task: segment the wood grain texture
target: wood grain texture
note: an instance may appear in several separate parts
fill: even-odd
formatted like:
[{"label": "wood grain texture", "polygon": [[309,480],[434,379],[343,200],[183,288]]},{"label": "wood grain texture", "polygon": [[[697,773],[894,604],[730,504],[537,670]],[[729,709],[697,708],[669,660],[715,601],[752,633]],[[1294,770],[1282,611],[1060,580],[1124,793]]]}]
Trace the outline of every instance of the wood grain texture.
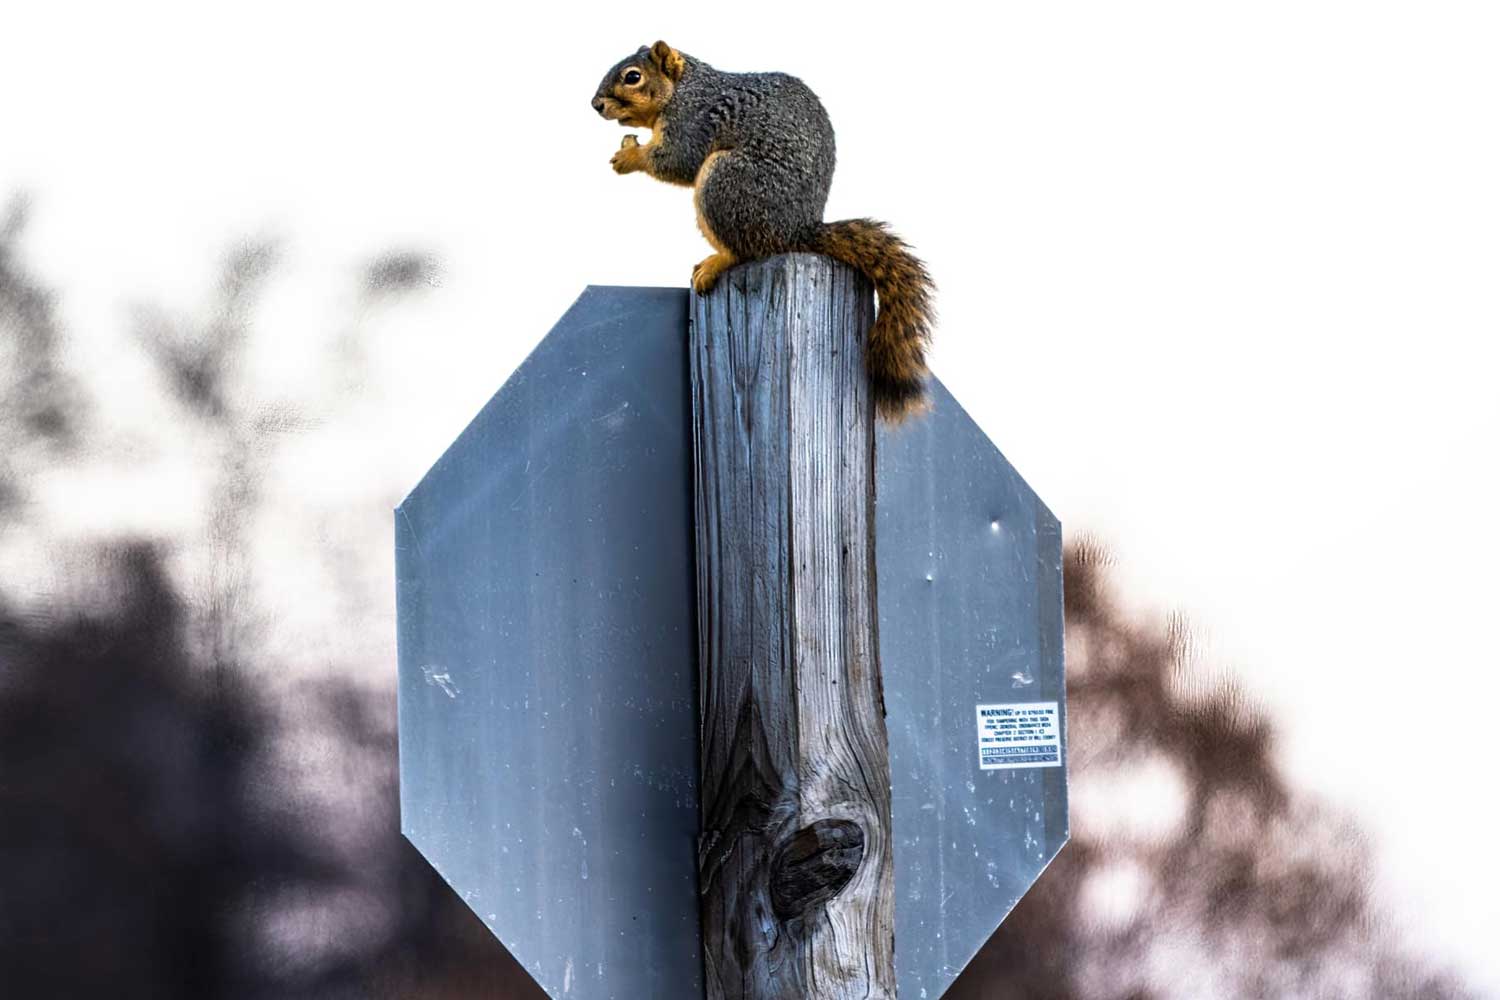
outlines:
[{"label": "wood grain texture", "polygon": [[895,998],[890,776],[876,631],[873,408],[863,362],[863,343],[874,314],[872,291],[863,276],[825,257],[796,253],[744,265],[727,272],[709,295],[691,300],[690,366],[693,396],[700,675],[702,828],[699,862],[706,991],[710,1000]]}]

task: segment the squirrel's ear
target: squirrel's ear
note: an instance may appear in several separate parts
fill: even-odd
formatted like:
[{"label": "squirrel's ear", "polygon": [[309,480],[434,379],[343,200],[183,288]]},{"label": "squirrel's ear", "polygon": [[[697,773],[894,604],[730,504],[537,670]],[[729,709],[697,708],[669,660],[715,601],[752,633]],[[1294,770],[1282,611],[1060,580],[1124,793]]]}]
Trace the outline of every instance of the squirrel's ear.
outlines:
[{"label": "squirrel's ear", "polygon": [[670,46],[664,41],[659,40],[651,47],[650,54],[652,60],[662,71],[666,75],[675,81],[681,79],[685,68],[685,62],[681,54]]}]

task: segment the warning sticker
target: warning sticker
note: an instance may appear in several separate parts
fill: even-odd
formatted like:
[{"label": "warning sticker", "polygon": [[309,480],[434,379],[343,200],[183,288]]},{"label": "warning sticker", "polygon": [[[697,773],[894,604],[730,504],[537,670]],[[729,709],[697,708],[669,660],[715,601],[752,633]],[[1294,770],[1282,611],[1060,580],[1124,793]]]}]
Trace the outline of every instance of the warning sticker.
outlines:
[{"label": "warning sticker", "polygon": [[979,764],[981,769],[1010,769],[1061,766],[1061,748],[1058,703],[1054,701],[980,705],[976,706],[978,733]]}]

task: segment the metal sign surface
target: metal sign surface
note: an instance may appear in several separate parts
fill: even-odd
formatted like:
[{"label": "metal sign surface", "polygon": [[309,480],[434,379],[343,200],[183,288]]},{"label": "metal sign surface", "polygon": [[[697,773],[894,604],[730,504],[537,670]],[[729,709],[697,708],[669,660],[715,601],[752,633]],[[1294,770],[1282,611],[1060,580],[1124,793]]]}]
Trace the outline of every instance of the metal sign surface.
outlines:
[{"label": "metal sign surface", "polygon": [[396,510],[401,815],[403,832],[551,996],[624,1000],[701,998],[695,859],[698,832],[693,561],[685,345],[686,294],[679,290],[588,290]]},{"label": "metal sign surface", "polygon": [[[900,996],[939,998],[1068,839],[1062,634],[1061,543],[1060,524],[949,393],[934,380],[931,413],[883,434],[877,440],[877,570],[881,657],[891,758],[896,869],[896,957]],[[1005,724],[1025,740],[981,742],[980,708],[992,729]],[[1046,717],[1055,710],[1054,742],[1027,720]],[[1044,752],[1007,754],[1002,767],[993,755],[1022,748]]]},{"label": "metal sign surface", "polygon": [[[687,295],[683,290],[590,287],[396,511],[402,830],[552,997],[695,1000],[702,996],[696,888],[697,776],[695,602],[686,357]],[[878,439],[877,550],[881,650],[891,748],[897,892],[896,962],[902,997],[939,997],[1067,839],[1060,548],[1058,523],[941,385],[934,385],[933,412]]]}]

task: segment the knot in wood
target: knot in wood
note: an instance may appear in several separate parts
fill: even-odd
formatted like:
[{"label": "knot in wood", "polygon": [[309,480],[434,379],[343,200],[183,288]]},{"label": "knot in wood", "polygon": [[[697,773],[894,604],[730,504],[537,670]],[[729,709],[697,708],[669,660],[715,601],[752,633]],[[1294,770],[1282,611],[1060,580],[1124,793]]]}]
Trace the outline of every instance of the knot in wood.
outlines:
[{"label": "knot in wood", "polygon": [[842,819],[825,819],[817,821],[793,834],[777,852],[772,864],[770,882],[773,909],[778,917],[785,920],[804,916],[815,907],[830,900],[847,886],[858,870],[865,854],[865,834],[857,823]]}]

